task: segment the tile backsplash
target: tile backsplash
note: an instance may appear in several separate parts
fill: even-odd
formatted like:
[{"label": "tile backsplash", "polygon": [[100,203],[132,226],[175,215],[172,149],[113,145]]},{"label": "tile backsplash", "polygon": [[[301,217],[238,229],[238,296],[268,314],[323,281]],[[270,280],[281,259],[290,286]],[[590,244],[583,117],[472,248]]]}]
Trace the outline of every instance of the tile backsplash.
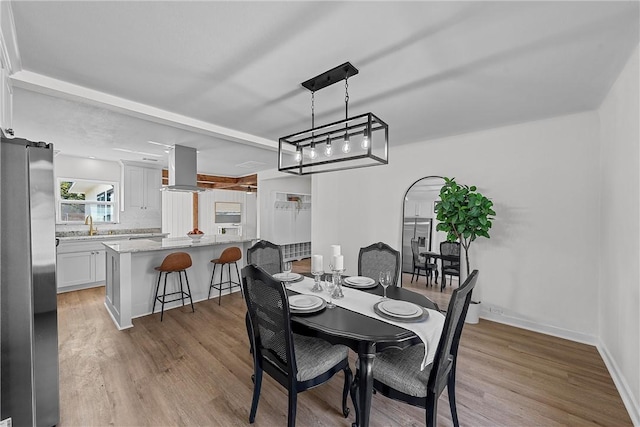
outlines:
[{"label": "tile backsplash", "polygon": [[[102,234],[127,234],[157,232],[161,232],[162,221],[160,210],[126,210],[119,213],[120,223],[94,223],[94,228],[97,228],[98,232]],[[57,237],[66,236],[82,235],[88,232],[88,225],[80,224],[56,224],[56,233]]]}]

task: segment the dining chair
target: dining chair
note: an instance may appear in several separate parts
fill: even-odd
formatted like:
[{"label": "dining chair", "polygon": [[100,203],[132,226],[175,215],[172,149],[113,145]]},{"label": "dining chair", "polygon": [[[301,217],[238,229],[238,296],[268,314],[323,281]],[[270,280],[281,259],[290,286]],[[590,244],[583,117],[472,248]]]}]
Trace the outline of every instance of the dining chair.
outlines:
[{"label": "dining chair", "polygon": [[446,287],[446,275],[450,275],[450,280],[449,284],[451,287],[452,281],[452,276],[460,276],[460,242],[452,242],[446,241],[440,243],[440,254],[446,256],[452,256],[457,257],[457,261],[441,258],[441,270],[442,274],[441,291]]},{"label": "dining chair", "polygon": [[374,389],[384,396],[426,409],[426,426],[435,427],[437,418],[437,405],[438,399],[446,386],[448,390],[448,398],[454,426],[459,426],[456,407],[455,394],[455,380],[458,348],[461,334],[473,289],[477,281],[478,271],[474,270],[460,287],[454,290],[449,303],[443,328],[438,344],[433,363],[421,371],[420,367],[424,354],[424,344],[412,346],[402,350],[392,349],[376,354],[373,365]]},{"label": "dining chair", "polygon": [[254,388],[249,421],[254,423],[261,389],[263,370],[288,390],[288,427],[295,426],[297,400],[297,394],[326,382],[339,371],[344,371],[344,383],[342,401],[342,413],[346,418],[350,412],[347,406],[347,397],[352,379],[352,374],[348,362],[348,347],[341,345],[333,345],[323,339],[293,334],[291,328],[290,313],[286,290],[282,282],[276,280],[266,271],[253,265],[248,265],[242,269],[243,290],[249,315],[249,338],[252,344],[254,364],[254,373],[252,377]]},{"label": "dining chair", "polygon": [[247,264],[255,265],[260,267],[270,274],[272,275],[283,271],[283,256],[280,246],[266,240],[260,240],[251,247],[247,249]]},{"label": "dining chair", "polygon": [[377,282],[381,271],[390,271],[392,279],[391,286],[397,286],[398,282],[398,276],[400,269],[400,252],[392,248],[388,245],[382,242],[378,242],[366,247],[360,249],[358,259],[358,275],[371,278]]},{"label": "dining chair", "polygon": [[413,270],[412,274],[411,283],[413,283],[414,278],[417,274],[416,282],[419,278],[421,269],[425,271],[425,276],[427,285],[431,285],[431,280],[435,271],[435,279],[437,284],[438,272],[437,267],[435,263],[428,262],[429,258],[424,258],[426,257],[420,255],[419,250],[419,241],[411,238],[412,260]]}]

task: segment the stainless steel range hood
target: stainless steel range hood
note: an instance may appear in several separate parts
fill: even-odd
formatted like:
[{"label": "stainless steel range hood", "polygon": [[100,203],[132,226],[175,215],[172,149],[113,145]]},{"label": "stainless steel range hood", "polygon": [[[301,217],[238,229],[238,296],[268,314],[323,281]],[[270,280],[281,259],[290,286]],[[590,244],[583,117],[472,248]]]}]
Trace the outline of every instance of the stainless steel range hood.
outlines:
[{"label": "stainless steel range hood", "polygon": [[196,149],[178,145],[174,145],[169,156],[169,185],[162,189],[168,191],[195,192],[205,191],[197,186],[197,153]]}]

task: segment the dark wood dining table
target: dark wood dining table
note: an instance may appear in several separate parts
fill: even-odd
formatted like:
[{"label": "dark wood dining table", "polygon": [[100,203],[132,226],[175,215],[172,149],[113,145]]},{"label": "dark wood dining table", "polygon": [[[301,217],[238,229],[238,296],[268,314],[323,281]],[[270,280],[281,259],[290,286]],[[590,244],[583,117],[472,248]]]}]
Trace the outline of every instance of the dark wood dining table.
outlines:
[{"label": "dark wood dining table", "polygon": [[[326,309],[318,313],[309,315],[292,315],[292,329],[295,333],[322,338],[334,344],[342,344],[347,346],[358,354],[358,370],[353,383],[357,385],[356,392],[356,422],[352,425],[360,427],[367,427],[369,423],[373,386],[372,366],[376,353],[391,347],[400,348],[405,348],[421,342],[419,338],[411,331],[359,313],[337,306],[332,309]],[[412,302],[427,308],[439,310],[437,304],[420,294],[398,287],[390,287],[386,290],[388,298]],[[361,291],[381,295],[383,291],[380,285],[375,288]]]},{"label": "dark wood dining table", "polygon": [[[437,252],[425,251],[423,252],[419,252],[419,255],[426,258],[431,258],[450,261],[456,263],[454,262],[460,263],[460,255],[443,255]],[[441,291],[445,286],[445,279],[443,273],[441,281]],[[441,264],[441,271],[442,269],[442,262]]]}]

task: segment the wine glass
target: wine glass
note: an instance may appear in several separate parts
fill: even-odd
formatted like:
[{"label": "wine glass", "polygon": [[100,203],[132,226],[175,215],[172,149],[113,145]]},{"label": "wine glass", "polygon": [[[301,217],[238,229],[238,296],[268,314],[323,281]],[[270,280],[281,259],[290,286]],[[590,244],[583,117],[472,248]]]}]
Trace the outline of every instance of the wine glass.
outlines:
[{"label": "wine glass", "polygon": [[391,284],[391,274],[390,270],[385,272],[380,272],[380,277],[379,275],[381,285],[383,286],[383,300],[384,300],[388,299],[386,295],[386,291],[387,287]]},{"label": "wine glass", "polygon": [[326,274],[325,279],[325,288],[328,292],[329,296],[329,300],[327,304],[327,308],[333,308],[336,306],[335,305],[332,301],[332,296],[334,289],[335,291],[336,283],[334,282],[334,278],[333,274]]},{"label": "wine glass", "polygon": [[286,262],[285,263],[284,261],[283,270],[285,274],[285,277],[288,281],[289,277],[289,276],[292,270],[292,262],[288,261]]}]

